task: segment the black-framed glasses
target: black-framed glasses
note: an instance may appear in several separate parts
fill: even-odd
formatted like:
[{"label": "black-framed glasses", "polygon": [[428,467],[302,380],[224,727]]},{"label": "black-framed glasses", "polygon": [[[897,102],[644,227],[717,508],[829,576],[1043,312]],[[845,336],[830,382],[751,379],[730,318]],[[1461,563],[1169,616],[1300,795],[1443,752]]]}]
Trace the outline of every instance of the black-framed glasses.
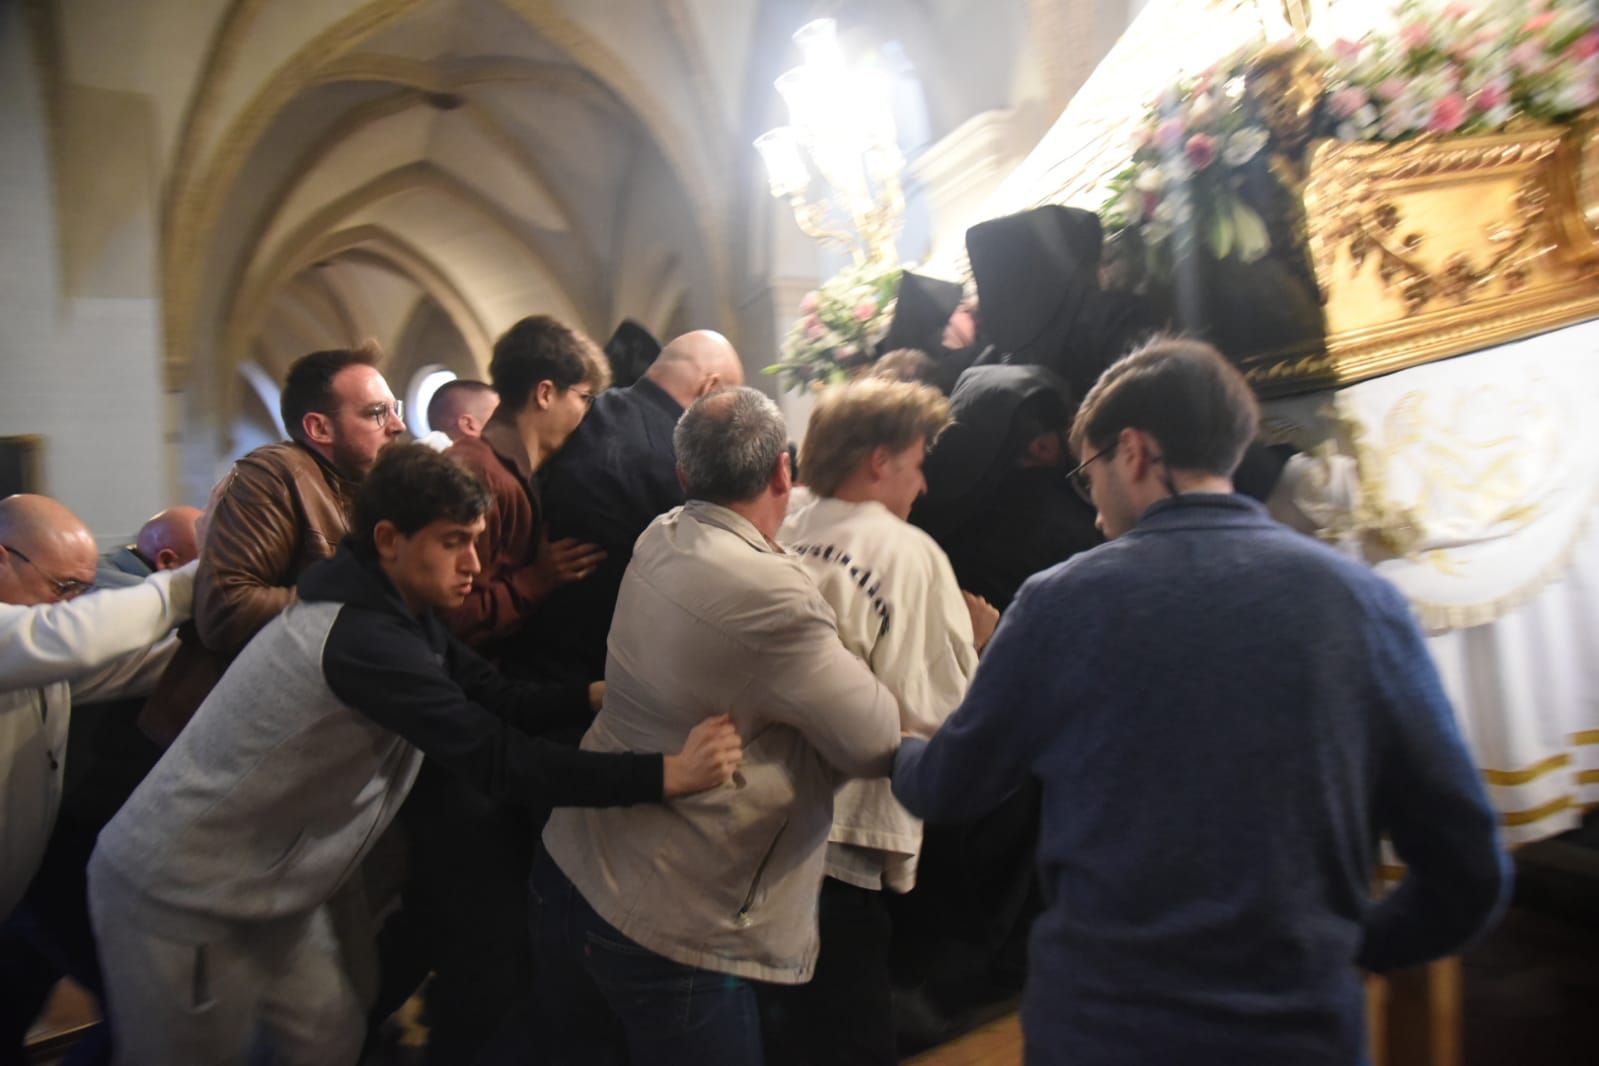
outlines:
[{"label": "black-framed glasses", "polygon": [[1117,442],[1094,454],[1067,473],[1066,477],[1072,487],[1084,502],[1093,505],[1091,480],[1087,473],[1087,468],[1093,463],[1112,454],[1117,449]]},{"label": "black-framed glasses", "polygon": [[70,600],[88,591],[93,587],[92,583],[75,578],[57,579],[46,572],[25,553],[9,545],[0,544],[7,552],[19,558],[33,568],[53,590],[60,600]]},{"label": "black-framed glasses", "polygon": [[380,428],[387,427],[390,416],[403,424],[403,401],[396,400],[391,403],[375,403],[358,409],[357,413],[362,417],[371,420]]}]

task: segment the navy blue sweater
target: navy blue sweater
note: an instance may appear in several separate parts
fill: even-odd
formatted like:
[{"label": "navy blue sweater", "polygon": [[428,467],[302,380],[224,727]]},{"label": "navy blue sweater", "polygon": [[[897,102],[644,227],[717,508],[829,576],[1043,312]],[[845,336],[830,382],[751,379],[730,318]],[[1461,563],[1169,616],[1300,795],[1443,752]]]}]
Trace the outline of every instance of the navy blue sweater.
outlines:
[{"label": "navy blue sweater", "polygon": [[[1004,617],[964,702],[931,742],[906,741],[895,763],[893,791],[910,810],[931,821],[962,820],[990,810],[1031,773],[1043,783],[1043,817],[1038,859],[1047,908],[1033,928],[1024,1017],[1029,1063],[1346,1064],[1366,1061],[1361,967],[1381,972],[1455,952],[1490,925],[1507,896],[1510,874],[1491,810],[1417,627],[1397,590],[1367,569],[1272,521],[1260,506],[1239,496],[1187,495],[1154,505],[1131,533],[1032,577]],[[1372,899],[1378,839],[1388,835],[1410,872],[1380,904]]]}]

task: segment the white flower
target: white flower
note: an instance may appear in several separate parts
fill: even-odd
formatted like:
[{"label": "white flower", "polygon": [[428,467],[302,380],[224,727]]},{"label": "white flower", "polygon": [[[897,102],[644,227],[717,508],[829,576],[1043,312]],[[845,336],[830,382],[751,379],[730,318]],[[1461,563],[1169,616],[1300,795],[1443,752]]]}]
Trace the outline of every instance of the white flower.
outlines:
[{"label": "white flower", "polygon": [[1184,154],[1179,153],[1164,161],[1161,168],[1168,183],[1182,183],[1187,181],[1193,176],[1193,170]]},{"label": "white flower", "polygon": [[1212,115],[1215,109],[1214,101],[1209,93],[1200,93],[1195,96],[1188,107],[1188,126],[1195,127],[1203,125]]},{"label": "white flower", "polygon": [[1165,187],[1166,179],[1160,168],[1151,167],[1140,173],[1133,183],[1133,187],[1143,193],[1159,194]]},{"label": "white flower", "polygon": [[1224,160],[1229,166],[1238,167],[1248,162],[1264,147],[1268,139],[1266,131],[1258,127],[1246,126],[1233,133],[1228,139],[1222,154]]}]

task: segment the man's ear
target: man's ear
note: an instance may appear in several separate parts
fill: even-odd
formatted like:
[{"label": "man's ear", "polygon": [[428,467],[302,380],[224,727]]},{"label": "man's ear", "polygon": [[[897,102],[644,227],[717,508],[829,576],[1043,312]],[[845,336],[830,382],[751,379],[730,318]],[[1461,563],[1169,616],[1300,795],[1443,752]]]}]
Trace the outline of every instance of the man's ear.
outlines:
[{"label": "man's ear", "polygon": [[378,556],[382,560],[391,562],[397,557],[404,535],[392,521],[385,519],[380,521],[374,526],[372,535],[374,547]]},{"label": "man's ear", "polygon": [[713,373],[706,376],[701,382],[699,388],[695,394],[696,398],[704,397],[718,390],[721,387],[722,381],[720,374]]},{"label": "man's ear", "polygon": [[780,456],[769,483],[770,487],[777,496],[787,495],[792,491],[793,477],[789,453],[786,449]]},{"label": "man's ear", "polygon": [[550,379],[544,379],[537,383],[533,393],[534,402],[539,410],[546,410],[552,405],[559,389],[555,382]]},{"label": "man's ear", "polygon": [[465,436],[477,436],[481,431],[481,426],[476,418],[471,413],[464,413],[458,416],[455,428],[457,432]]},{"label": "man's ear", "polygon": [[302,419],[302,431],[308,441],[325,446],[331,446],[334,441],[334,433],[333,420],[330,416],[320,412],[310,411],[305,414]]},{"label": "man's ear", "polygon": [[162,548],[158,552],[154,561],[155,570],[162,571],[173,569],[180,565],[178,554],[172,548]]},{"label": "man's ear", "polygon": [[1128,462],[1133,464],[1133,474],[1141,477],[1151,464],[1152,458],[1160,454],[1159,445],[1150,434],[1131,428],[1123,429],[1119,439],[1118,454],[1125,454]]},{"label": "man's ear", "polygon": [[878,445],[872,449],[867,458],[868,469],[874,481],[881,481],[886,475],[894,453],[887,445]]}]

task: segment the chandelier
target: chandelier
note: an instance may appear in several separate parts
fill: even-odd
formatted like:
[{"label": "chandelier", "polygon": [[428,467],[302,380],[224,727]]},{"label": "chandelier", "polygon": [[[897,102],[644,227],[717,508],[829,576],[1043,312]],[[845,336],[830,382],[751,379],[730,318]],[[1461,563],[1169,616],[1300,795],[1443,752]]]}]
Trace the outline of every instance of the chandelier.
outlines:
[{"label": "chandelier", "polygon": [[904,199],[899,175],[904,163],[898,144],[891,106],[891,85],[883,71],[867,63],[848,67],[837,43],[835,23],[827,18],[806,24],[792,36],[802,53],[803,63],[774,82],[788,110],[790,123],[765,133],[754,142],[765,164],[772,196],[788,200],[800,229],[809,237],[850,250],[857,264],[897,265],[896,241],[903,227]]}]

